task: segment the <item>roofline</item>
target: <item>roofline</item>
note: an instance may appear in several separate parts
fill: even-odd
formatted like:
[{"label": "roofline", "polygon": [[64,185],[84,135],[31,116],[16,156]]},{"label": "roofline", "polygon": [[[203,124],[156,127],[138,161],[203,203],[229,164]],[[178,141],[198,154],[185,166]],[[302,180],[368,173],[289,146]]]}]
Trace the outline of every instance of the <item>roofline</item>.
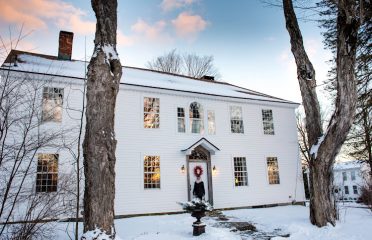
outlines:
[{"label": "roofline", "polygon": [[[122,68],[127,68],[145,71],[174,76],[179,77],[200,81],[211,83],[218,84],[226,85],[236,87],[245,90],[250,91],[249,94],[276,99],[279,101],[262,100],[260,101],[278,102],[292,104],[300,105],[300,103],[295,102],[276,97],[256,91],[246,88],[229,83],[219,81],[202,79],[188,76],[179,74],[166,72],[138,67],[135,67],[122,65]],[[12,63],[11,57],[15,55],[22,54],[27,54],[45,58],[51,60],[56,60],[65,61],[67,60],[62,60],[55,56],[44,54],[35,53],[12,49],[3,63]],[[85,79],[83,78],[65,75],[51,74],[17,70],[12,70],[15,71],[42,74],[51,76],[68,77],[76,79]],[[68,61],[75,62],[84,62],[89,64],[89,61],[71,59]],[[229,96],[220,95],[208,94],[206,95],[219,96],[227,97]],[[248,99],[253,99],[251,98],[247,98],[233,97],[231,98]],[[183,90],[168,89],[168,90],[181,91]],[[1,64],[0,69],[3,69],[3,65]],[[149,86],[137,85],[140,86],[147,87]],[[183,91],[186,92],[193,92],[191,91]],[[156,87],[150,87],[153,88],[158,88]],[[162,87],[158,89],[163,89]],[[256,98],[252,100],[257,100]],[[166,89],[168,88],[163,88]]]},{"label": "roofline", "polygon": [[[120,82],[121,85],[133,86],[147,88],[155,89],[172,91],[199,94],[203,95],[220,97],[237,99],[250,100],[264,102],[269,102],[285,104],[290,105],[300,105],[299,103],[283,100],[285,101],[282,101],[259,99],[244,97],[239,97],[223,95],[207,93],[198,92],[183,90],[168,88],[149,86],[141,85],[137,84],[125,83]],[[85,78],[77,77],[54,74],[42,73],[27,71],[17,70],[11,69],[7,69],[1,66],[0,70],[25,73],[36,74],[47,76],[61,77],[68,78],[83,80],[87,78]]]}]

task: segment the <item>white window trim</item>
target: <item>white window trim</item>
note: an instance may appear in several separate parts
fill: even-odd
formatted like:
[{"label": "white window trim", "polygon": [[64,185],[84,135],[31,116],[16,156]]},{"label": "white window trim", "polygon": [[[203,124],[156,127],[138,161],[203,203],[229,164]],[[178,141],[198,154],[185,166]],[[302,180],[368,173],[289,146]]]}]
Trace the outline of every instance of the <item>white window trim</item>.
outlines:
[{"label": "white window trim", "polygon": [[[247,157],[243,154],[234,154],[236,155],[231,155],[232,179],[233,188],[236,189],[244,189],[250,186],[250,183],[248,169]],[[247,185],[240,186],[236,186],[235,183],[235,171],[234,158],[238,158],[240,157],[245,158],[246,167],[247,181]]]},{"label": "white window trim", "polygon": [[[279,158],[278,156],[274,154],[269,154],[271,155],[268,155],[264,157],[265,161],[265,168],[267,183],[267,185],[272,186],[280,186],[282,183],[282,181],[280,177],[280,170],[281,168],[279,162]],[[275,158],[277,159],[279,176],[279,184],[270,184],[269,176],[268,171],[268,167],[267,158]]]},{"label": "white window trim", "polygon": [[[274,110],[271,108],[261,108],[260,116],[261,118],[261,133],[265,136],[275,136],[276,134],[276,130],[274,120]],[[273,129],[273,134],[265,134],[264,127],[263,114],[263,110],[271,110],[272,114],[272,118],[273,120],[272,119]]]},{"label": "white window trim", "polygon": [[[162,174],[161,160],[162,158],[160,154],[161,153],[143,153],[141,154],[140,155],[140,171],[141,181],[139,181],[141,184],[142,193],[143,192],[159,191],[162,189],[162,185],[163,181]],[[160,169],[160,187],[158,188],[145,188],[144,178],[144,160],[145,156],[159,156],[160,165],[159,163]]]},{"label": "white window trim", "polygon": [[[142,129],[146,131],[156,131],[160,129],[161,129],[162,123],[161,125],[162,119],[161,121],[162,112],[161,101],[161,97],[155,94],[142,94],[141,97],[140,101],[141,101],[140,121],[140,129]],[[159,100],[159,127],[157,128],[145,128],[144,125],[144,98],[147,98],[145,97],[150,98],[158,98]]]},{"label": "white window trim", "polygon": [[[208,135],[216,135],[217,133],[216,115],[215,110],[209,110],[211,109],[207,110],[206,111],[206,115],[207,115],[206,119],[207,123],[206,125],[208,129],[206,130],[208,131],[206,131]],[[208,118],[209,114],[207,113],[212,112],[213,112],[214,118],[214,133],[209,133],[209,120]]]},{"label": "white window trim", "polygon": [[[228,130],[229,134],[236,136],[242,136],[246,135],[246,124],[244,122],[245,117],[244,114],[244,109],[243,105],[239,104],[235,104],[233,105],[229,104],[228,107],[227,111],[228,113],[228,122],[229,122],[228,126]],[[240,107],[242,111],[243,133],[233,133],[231,129],[231,107],[235,107],[233,106]]]},{"label": "white window trim", "polygon": [[[188,117],[187,119],[187,113],[186,115],[187,108],[185,106],[181,105],[176,105],[175,109],[176,115],[176,133],[183,135],[187,134],[188,133],[187,128],[188,128],[187,121]],[[179,132],[178,129],[178,118],[179,120],[178,113],[178,108],[183,108],[184,110],[184,117],[185,131],[183,132]]]}]

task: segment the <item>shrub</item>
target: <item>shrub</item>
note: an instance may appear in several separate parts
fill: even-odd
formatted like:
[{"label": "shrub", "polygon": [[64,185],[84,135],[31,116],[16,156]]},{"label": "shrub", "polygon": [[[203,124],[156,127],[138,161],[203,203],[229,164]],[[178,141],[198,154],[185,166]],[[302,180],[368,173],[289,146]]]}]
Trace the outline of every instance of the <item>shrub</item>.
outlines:
[{"label": "shrub", "polygon": [[365,204],[372,212],[372,181],[370,181],[369,184],[365,185],[362,187],[361,188],[361,194],[358,202],[362,202],[360,203]]}]

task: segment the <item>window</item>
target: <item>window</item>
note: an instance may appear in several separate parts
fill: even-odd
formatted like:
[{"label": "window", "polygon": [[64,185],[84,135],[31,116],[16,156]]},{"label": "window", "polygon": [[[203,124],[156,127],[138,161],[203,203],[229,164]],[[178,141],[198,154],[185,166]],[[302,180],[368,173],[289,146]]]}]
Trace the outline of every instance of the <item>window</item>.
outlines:
[{"label": "window", "polygon": [[208,111],[208,134],[215,134],[216,132],[215,119],[215,115],[214,111]]},{"label": "window", "polygon": [[231,132],[234,133],[244,133],[243,119],[242,116],[242,108],[238,106],[230,106],[230,112],[231,128]]},{"label": "window", "polygon": [[149,189],[160,188],[160,157],[158,156],[145,156],[144,159],[144,187],[145,189]]},{"label": "window", "polygon": [[351,180],[355,180],[356,179],[355,172],[356,171],[351,171]]},{"label": "window", "polygon": [[344,186],[344,188],[345,194],[349,194],[349,190],[348,186]]},{"label": "window", "polygon": [[274,135],[274,128],[273,117],[272,110],[262,110],[262,116],[263,124],[264,134],[267,135]]},{"label": "window", "polygon": [[247,186],[248,184],[247,172],[246,161],[245,157],[234,157],[234,170],[235,182],[235,186]]},{"label": "window", "polygon": [[57,190],[58,174],[58,154],[38,154],[37,172],[36,185],[36,192],[56,192]]},{"label": "window", "polygon": [[204,132],[203,119],[203,110],[202,106],[198,103],[196,102],[194,102],[190,104],[189,116],[190,118],[190,128],[192,133],[202,133]]},{"label": "window", "polygon": [[159,128],[160,122],[160,102],[159,98],[153,98],[145,97],[144,100],[144,128]]},{"label": "window", "polygon": [[269,180],[269,184],[280,184],[279,171],[278,162],[276,157],[268,157],[267,160],[268,176]]},{"label": "window", "polygon": [[358,194],[358,190],[357,186],[354,185],[353,188],[353,192],[354,194]]},{"label": "window", "polygon": [[178,132],[184,133],[185,131],[185,115],[184,108],[178,107],[177,110]]},{"label": "window", "polygon": [[343,181],[347,181],[347,173],[346,172],[342,172],[343,180]]},{"label": "window", "polygon": [[42,111],[42,120],[43,122],[50,121],[61,122],[62,120],[63,95],[64,90],[61,88],[48,87],[44,87],[43,90]]}]

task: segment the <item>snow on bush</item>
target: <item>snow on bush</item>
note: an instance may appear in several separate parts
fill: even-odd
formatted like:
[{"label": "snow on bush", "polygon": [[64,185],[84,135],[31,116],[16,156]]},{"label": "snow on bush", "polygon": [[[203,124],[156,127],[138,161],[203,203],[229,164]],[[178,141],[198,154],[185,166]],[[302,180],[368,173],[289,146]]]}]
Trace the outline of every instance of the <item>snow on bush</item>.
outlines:
[{"label": "snow on bush", "polygon": [[203,200],[198,199],[200,198],[195,198],[190,201],[182,203],[183,202],[178,202],[178,204],[180,204],[185,211],[190,212],[195,211],[193,210],[211,211],[213,210],[213,208],[210,203]]}]

